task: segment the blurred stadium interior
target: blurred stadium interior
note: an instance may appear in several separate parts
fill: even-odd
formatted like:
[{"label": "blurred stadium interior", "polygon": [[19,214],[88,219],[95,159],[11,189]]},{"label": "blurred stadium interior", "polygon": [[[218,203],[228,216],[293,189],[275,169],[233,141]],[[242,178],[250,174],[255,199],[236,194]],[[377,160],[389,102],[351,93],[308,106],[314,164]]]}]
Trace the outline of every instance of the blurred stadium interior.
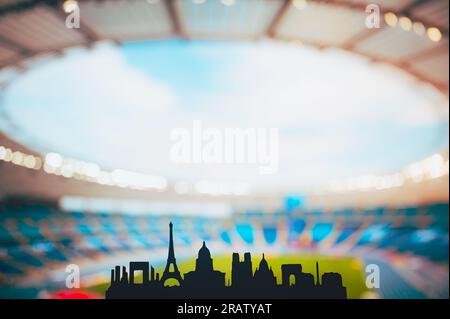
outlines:
[{"label": "blurred stadium interior", "polygon": [[[101,298],[112,266],[134,260],[148,260],[161,267],[167,257],[167,223],[174,221],[177,260],[188,262],[194,257],[203,240],[207,241],[214,257],[228,256],[233,252],[251,251],[255,265],[264,251],[272,261],[287,255],[308,258],[355,258],[358,262],[348,277],[359,276],[358,286],[364,282],[364,265],[374,263],[381,268],[381,285],[379,289],[352,288],[352,298],[449,298],[449,246],[448,57],[448,1],[440,0],[244,0],[150,0],[54,1],[2,0],[0,6],[0,115],[3,125],[0,132],[0,298]],[[78,159],[52,148],[52,144],[36,146],[31,139],[24,139],[3,105],[9,87],[39,65],[63,59],[67,51],[76,48],[89,52],[103,42],[118,48],[131,41],[168,41],[172,39],[193,42],[210,40],[255,42],[268,40],[283,44],[313,47],[319,51],[340,50],[362,57],[377,68],[389,67],[409,75],[412,85],[428,87],[446,102],[439,116],[444,123],[445,146],[420,158],[413,158],[396,169],[345,177],[298,188],[251,189],[241,184],[212,182],[189,188],[181,177],[148,174],[155,171],[149,158],[149,172],[141,172],[130,165],[123,171],[88,158]],[[81,266],[82,288],[72,291],[65,288],[66,267],[70,262]],[[368,3],[380,4],[382,28],[369,30],[364,23],[367,16],[365,9]],[[71,6],[80,7],[81,29],[68,29],[63,24]],[[93,146],[100,151],[104,145]]]}]

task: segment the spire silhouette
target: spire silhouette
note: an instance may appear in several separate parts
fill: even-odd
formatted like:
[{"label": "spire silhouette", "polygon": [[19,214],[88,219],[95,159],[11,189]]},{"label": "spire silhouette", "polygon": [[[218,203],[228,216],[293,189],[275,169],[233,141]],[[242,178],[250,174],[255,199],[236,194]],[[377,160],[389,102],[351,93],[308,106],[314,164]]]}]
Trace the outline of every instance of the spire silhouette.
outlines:
[{"label": "spire silhouette", "polygon": [[317,261],[316,262],[316,285],[319,286],[320,286],[320,280],[319,269],[319,265]]},{"label": "spire silhouette", "polygon": [[169,229],[170,233],[169,238],[169,245],[168,256],[168,260],[172,260],[175,261],[175,256],[173,240],[173,225],[171,221],[169,224]]},{"label": "spire silhouette", "polygon": [[269,269],[269,267],[267,261],[266,261],[264,253],[262,255],[262,259],[259,265],[259,270],[262,271],[268,271]]}]

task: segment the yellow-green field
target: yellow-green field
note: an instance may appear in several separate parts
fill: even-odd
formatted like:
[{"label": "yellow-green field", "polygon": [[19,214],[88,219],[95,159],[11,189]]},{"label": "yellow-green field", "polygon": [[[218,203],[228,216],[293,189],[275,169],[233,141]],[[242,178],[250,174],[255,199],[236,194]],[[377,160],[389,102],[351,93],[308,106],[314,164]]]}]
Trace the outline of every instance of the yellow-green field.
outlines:
[{"label": "yellow-green field", "polygon": [[[279,284],[281,284],[281,264],[301,263],[303,271],[316,275],[315,262],[319,261],[320,273],[329,272],[339,272],[343,278],[343,283],[347,290],[348,298],[361,298],[365,292],[371,291],[365,287],[364,270],[364,266],[359,259],[348,257],[338,257],[301,254],[303,255],[294,254],[278,256],[270,255],[266,254],[266,259],[274,272]],[[214,258],[214,268],[226,273],[226,280],[227,284],[231,277],[231,255],[227,255]],[[195,269],[195,258],[178,263],[179,270],[182,274]],[[109,284],[109,283],[87,288],[91,291],[94,291],[103,295]],[[258,267],[261,257],[252,256],[253,266],[254,271]],[[163,269],[159,268],[156,270],[162,274]]]}]

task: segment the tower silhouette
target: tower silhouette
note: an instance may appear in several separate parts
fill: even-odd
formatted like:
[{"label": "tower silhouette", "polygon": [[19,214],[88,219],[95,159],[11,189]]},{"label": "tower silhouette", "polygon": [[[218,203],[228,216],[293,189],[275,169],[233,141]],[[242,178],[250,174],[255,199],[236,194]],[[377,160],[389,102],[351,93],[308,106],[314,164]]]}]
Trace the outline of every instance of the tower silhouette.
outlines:
[{"label": "tower silhouette", "polygon": [[[168,279],[175,279],[179,282],[180,286],[182,285],[183,281],[183,280],[177,266],[176,261],[174,249],[173,238],[173,225],[170,221],[169,226],[170,232],[168,257],[166,266],[161,279],[161,283],[164,284],[164,282]],[[170,270],[170,266],[173,266],[173,271]]]},{"label": "tower silhouette", "polygon": [[316,262],[316,286],[320,286],[320,280],[319,269],[319,265],[317,261]]}]

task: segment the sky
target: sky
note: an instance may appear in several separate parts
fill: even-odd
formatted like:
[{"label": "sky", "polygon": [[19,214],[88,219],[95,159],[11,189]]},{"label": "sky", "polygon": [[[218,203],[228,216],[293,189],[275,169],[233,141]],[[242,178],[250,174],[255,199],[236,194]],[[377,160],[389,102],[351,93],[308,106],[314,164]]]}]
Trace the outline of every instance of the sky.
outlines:
[{"label": "sky", "polygon": [[[172,180],[194,180],[240,181],[259,187],[294,189],[358,175],[391,172],[440,150],[448,145],[448,100],[429,86],[418,83],[407,74],[382,64],[374,64],[358,56],[337,50],[320,50],[295,44],[268,41],[252,42],[225,42],[163,40],[157,41],[128,43],[118,47],[104,42],[91,50],[71,48],[62,58],[38,63],[10,84],[3,96],[3,111],[0,117],[0,129],[36,151],[61,153],[65,156],[97,163],[107,169],[121,168],[145,173],[160,174]],[[279,169],[276,174],[260,175],[255,165],[173,164],[170,159],[171,131],[176,128],[191,128],[194,120],[200,120],[205,127],[223,128],[279,128]]]}]

